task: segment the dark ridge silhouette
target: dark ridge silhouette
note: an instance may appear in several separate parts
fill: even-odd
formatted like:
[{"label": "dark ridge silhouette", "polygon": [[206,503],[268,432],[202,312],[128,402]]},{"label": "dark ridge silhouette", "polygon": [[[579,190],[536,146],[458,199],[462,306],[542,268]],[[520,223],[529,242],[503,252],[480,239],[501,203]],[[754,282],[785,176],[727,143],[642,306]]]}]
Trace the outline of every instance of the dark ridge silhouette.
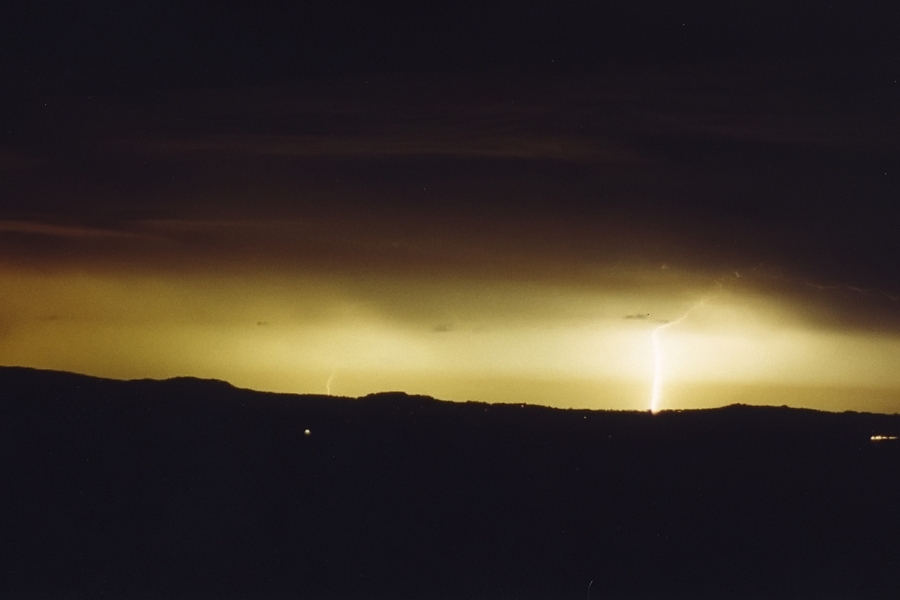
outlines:
[{"label": "dark ridge silhouette", "polygon": [[871,436],[900,434],[900,416],[741,406],[709,410],[650,413],[550,409],[540,406],[445,402],[391,391],[358,399],[252,392],[222,382],[191,379],[119,381],[19,368],[0,368],[0,596],[7,598],[366,598],[405,599],[460,598],[583,599],[623,598],[890,598],[900,590],[900,443],[871,440]]}]

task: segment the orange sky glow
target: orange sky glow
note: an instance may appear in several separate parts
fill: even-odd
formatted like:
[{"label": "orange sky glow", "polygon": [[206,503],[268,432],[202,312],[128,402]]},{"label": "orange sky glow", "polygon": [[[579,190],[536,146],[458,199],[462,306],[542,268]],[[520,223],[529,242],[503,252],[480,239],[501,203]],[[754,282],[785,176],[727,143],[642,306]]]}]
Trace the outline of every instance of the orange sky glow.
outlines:
[{"label": "orange sky glow", "polygon": [[[859,323],[843,324],[831,314],[838,299],[840,312],[889,313],[898,310],[896,299],[870,291],[824,287],[759,268],[722,274],[664,264],[586,264],[562,274],[548,267],[543,278],[528,257],[494,255],[497,273],[465,273],[466,262],[447,264],[436,272],[401,268],[432,249],[401,240],[407,252],[376,267],[356,264],[377,261],[378,242],[363,240],[372,247],[347,249],[347,240],[323,236],[334,254],[357,253],[340,271],[316,270],[316,261],[262,265],[263,256],[211,268],[201,255],[179,267],[154,267],[154,253],[184,236],[185,224],[145,224],[140,236],[100,236],[111,255],[121,244],[135,254],[127,268],[90,262],[28,268],[4,267],[0,309],[0,359],[2,363],[72,371],[123,379],[188,375],[226,380],[238,386],[273,391],[357,396],[381,390],[402,390],[446,399],[533,403],[567,407],[647,410],[655,379],[659,384],[658,409],[709,407],[736,402],[892,412],[900,392],[900,336]],[[268,238],[284,224],[207,223],[195,226],[214,236]],[[28,236],[60,236],[60,232],[22,225]],[[217,253],[229,242],[218,239]]]},{"label": "orange sky glow", "polygon": [[567,407],[654,410],[718,406],[737,402],[885,412],[900,410],[900,302],[883,249],[894,234],[873,200],[891,193],[892,173],[858,158],[884,154],[900,125],[875,114],[809,110],[809,99],[782,82],[759,94],[765,78],[747,76],[729,95],[688,77],[650,71],[641,76],[518,80],[377,78],[164,95],[141,103],[86,100],[71,106],[42,105],[25,142],[0,149],[0,191],[7,200],[0,213],[0,364],[59,369],[117,378],[209,377],[260,390],[357,396],[395,389],[453,400],[533,403]]}]

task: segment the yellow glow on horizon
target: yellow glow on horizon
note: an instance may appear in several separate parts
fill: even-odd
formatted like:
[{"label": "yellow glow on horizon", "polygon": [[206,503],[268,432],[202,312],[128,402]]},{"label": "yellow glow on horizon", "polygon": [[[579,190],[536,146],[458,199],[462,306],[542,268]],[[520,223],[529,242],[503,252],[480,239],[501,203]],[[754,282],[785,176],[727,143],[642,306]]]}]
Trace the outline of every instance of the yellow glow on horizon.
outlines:
[{"label": "yellow glow on horizon", "polygon": [[651,335],[652,339],[654,368],[653,367],[652,389],[650,405],[650,412],[655,413],[660,410],[662,399],[662,393],[664,373],[664,352],[660,338],[661,333],[666,329],[677,325],[689,317],[690,313],[706,304],[706,298],[691,306],[683,315],[673,321],[666,322],[654,328]]},{"label": "yellow glow on horizon", "polygon": [[[15,271],[6,270],[0,300],[0,364],[60,369],[116,378],[160,378],[185,375],[223,379],[239,386],[271,391],[359,396],[382,390],[400,390],[454,400],[537,403],[555,406],[646,410],[649,395],[652,411],[747,401],[747,389],[770,390],[752,402],[806,404],[818,402],[802,390],[820,389],[822,406],[855,409],[859,400],[832,398],[828,389],[851,391],[855,398],[871,397],[872,406],[889,407],[900,394],[900,336],[813,328],[792,317],[791,306],[776,299],[736,291],[705,299],[676,288],[621,289],[600,286],[593,290],[559,285],[513,284],[456,281],[452,287],[420,280],[402,280],[353,286],[328,277],[192,277]],[[635,308],[650,311],[648,318],[629,319]]]}]

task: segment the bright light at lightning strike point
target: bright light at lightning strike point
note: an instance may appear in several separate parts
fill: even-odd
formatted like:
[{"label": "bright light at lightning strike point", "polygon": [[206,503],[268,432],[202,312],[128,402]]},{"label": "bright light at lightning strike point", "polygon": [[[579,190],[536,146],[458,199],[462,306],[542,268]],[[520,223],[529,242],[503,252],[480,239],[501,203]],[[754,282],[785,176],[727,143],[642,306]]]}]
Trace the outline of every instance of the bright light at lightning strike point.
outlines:
[{"label": "bright light at lightning strike point", "polygon": [[665,325],[654,329],[651,335],[652,339],[654,359],[654,365],[650,408],[651,412],[656,413],[659,409],[661,394],[661,388],[663,365],[662,351],[658,333]]},{"label": "bright light at lightning strike point", "polygon": [[702,306],[706,303],[707,297],[692,306],[680,317],[673,321],[665,322],[653,329],[651,334],[654,359],[654,364],[650,411],[653,413],[660,411],[662,391],[663,367],[663,349],[659,334],[662,330],[680,323],[686,319],[694,309]]}]

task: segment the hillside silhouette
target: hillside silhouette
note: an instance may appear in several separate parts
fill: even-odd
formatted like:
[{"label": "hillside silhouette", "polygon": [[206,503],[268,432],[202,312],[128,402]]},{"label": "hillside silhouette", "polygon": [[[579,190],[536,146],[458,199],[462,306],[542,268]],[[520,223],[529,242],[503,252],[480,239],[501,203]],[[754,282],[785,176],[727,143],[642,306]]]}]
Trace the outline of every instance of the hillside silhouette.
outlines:
[{"label": "hillside silhouette", "polygon": [[118,381],[22,368],[0,368],[0,596],[7,598],[416,598],[888,598],[900,591],[900,442],[870,437],[900,434],[900,416],[736,405],[714,410],[650,413],[551,409],[537,406],[445,402],[396,392],[358,398],[262,393],[197,379]]}]

